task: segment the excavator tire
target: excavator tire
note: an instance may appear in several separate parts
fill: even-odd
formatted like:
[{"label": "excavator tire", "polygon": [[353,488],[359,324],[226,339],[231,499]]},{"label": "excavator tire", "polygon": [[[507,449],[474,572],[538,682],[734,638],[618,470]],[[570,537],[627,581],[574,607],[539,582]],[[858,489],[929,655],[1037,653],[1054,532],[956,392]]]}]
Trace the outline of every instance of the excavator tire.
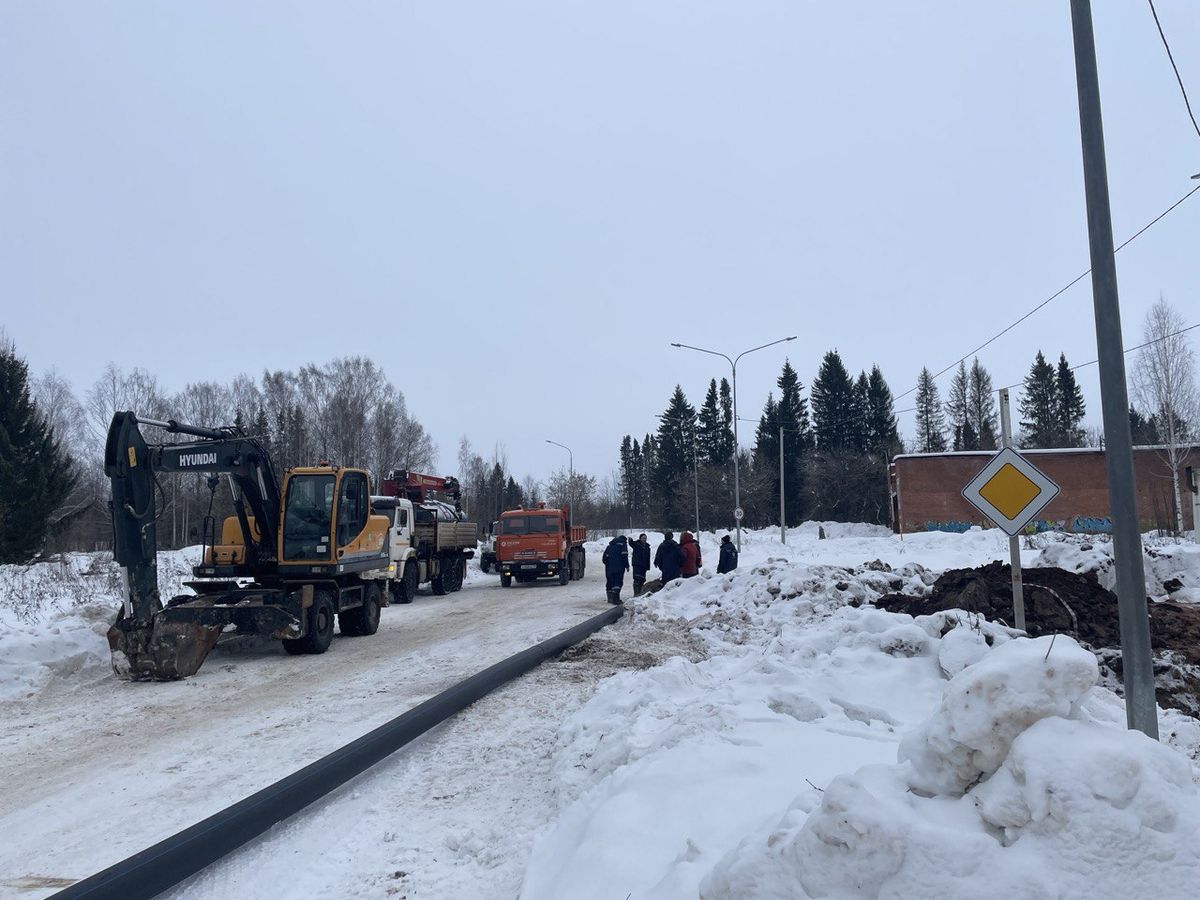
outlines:
[{"label": "excavator tire", "polygon": [[381,592],[379,586],[375,584],[364,587],[364,598],[361,606],[343,612],[338,615],[340,629],[342,634],[354,636],[364,636],[376,633],[379,627],[381,610]]},{"label": "excavator tire", "polygon": [[319,590],[314,592],[312,604],[308,610],[306,635],[298,639],[282,641],[285,651],[292,655],[325,653],[333,639],[336,610],[332,595],[328,590]]}]

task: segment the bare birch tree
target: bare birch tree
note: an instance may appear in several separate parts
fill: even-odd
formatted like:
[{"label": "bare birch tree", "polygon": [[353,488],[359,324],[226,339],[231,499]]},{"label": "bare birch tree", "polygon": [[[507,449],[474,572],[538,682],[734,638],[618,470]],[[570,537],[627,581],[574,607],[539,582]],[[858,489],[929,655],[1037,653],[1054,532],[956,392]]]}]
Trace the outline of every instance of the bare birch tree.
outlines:
[{"label": "bare birch tree", "polygon": [[1184,524],[1180,483],[1182,470],[1188,461],[1190,432],[1200,423],[1200,394],[1196,389],[1194,353],[1186,335],[1181,333],[1185,326],[1183,318],[1163,297],[1147,313],[1143,328],[1143,342],[1149,344],[1140,351],[1134,366],[1132,379],[1135,395],[1147,413],[1158,416],[1158,430],[1164,445],[1163,455],[1171,473],[1176,531],[1182,533]]}]

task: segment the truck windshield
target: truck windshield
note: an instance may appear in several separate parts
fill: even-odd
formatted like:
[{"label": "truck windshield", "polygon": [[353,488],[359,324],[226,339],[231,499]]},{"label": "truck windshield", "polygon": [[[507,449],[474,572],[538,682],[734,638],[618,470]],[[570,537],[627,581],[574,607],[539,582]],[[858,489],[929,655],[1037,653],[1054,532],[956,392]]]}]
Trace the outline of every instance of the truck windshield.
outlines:
[{"label": "truck windshield", "polygon": [[330,538],[335,476],[331,475],[296,475],[289,480],[285,504],[283,538],[283,560],[305,560],[328,559],[330,555]]},{"label": "truck windshield", "polygon": [[541,534],[546,533],[555,534],[559,532],[559,518],[552,516],[516,516],[500,520],[500,534]]}]

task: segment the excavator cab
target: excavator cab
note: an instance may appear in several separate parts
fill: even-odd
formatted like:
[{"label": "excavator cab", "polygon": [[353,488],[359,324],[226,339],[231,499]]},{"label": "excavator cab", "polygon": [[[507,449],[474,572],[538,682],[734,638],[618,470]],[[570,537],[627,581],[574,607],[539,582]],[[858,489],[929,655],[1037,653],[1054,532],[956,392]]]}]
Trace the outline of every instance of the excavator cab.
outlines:
[{"label": "excavator cab", "polygon": [[369,480],[366,471],[330,466],[292,468],[285,477],[283,491],[283,524],[280,530],[278,559],[281,577],[287,578],[290,573],[337,575],[378,567],[380,558],[385,556],[389,521],[385,515],[371,515]]}]

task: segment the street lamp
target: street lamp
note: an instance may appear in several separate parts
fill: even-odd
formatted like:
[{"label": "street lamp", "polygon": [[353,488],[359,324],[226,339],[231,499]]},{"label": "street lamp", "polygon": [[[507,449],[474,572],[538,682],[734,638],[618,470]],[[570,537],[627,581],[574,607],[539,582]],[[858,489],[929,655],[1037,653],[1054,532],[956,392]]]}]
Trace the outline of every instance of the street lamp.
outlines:
[{"label": "street lamp", "polygon": [[569,455],[569,477],[568,486],[569,524],[573,524],[574,508],[573,494],[574,492],[574,480],[573,453],[570,448],[563,444],[546,438],[546,443],[551,444],[566,450]]},{"label": "street lamp", "polygon": [[[671,343],[672,347],[691,350],[721,357],[730,363],[732,372],[732,395],[735,444],[734,453],[735,495],[735,506],[740,510],[740,479],[738,455],[739,449],[737,431],[737,398],[736,367],[741,358],[747,354],[785,342],[795,340],[797,336],[789,336],[743,351],[732,359],[724,353],[675,342]],[[735,517],[736,521],[737,547],[740,554],[741,548],[740,537],[741,531],[740,524],[741,520]]]}]

